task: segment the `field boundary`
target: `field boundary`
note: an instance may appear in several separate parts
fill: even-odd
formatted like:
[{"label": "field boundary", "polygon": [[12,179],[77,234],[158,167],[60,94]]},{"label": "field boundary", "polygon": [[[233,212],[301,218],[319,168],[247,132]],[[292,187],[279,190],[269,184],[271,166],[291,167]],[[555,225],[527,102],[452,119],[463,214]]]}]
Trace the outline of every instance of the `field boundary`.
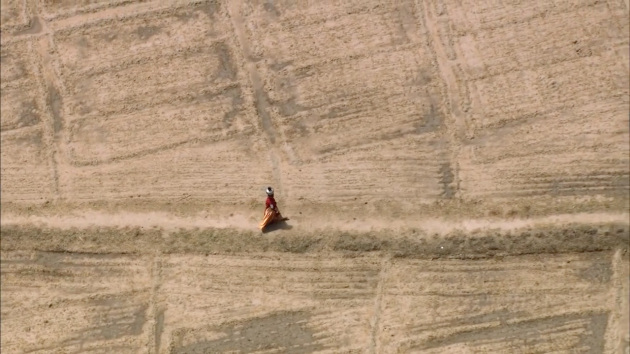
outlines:
[{"label": "field boundary", "polygon": [[264,234],[258,231],[230,228],[207,228],[168,230],[158,227],[147,228],[139,226],[112,227],[96,226],[81,228],[63,228],[29,225],[3,225],[0,233],[1,251],[35,251],[116,254],[250,254],[274,252],[283,253],[340,253],[350,256],[358,256],[368,253],[379,253],[396,258],[431,258],[474,259],[529,254],[547,254],[581,252],[594,252],[629,248],[630,228],[628,223],[612,222],[595,224],[583,224],[577,223],[518,228],[510,230],[492,229],[482,229],[470,232],[455,230],[443,234],[414,229],[384,229],[376,231],[354,231],[324,230],[308,231],[296,229],[280,230]]}]

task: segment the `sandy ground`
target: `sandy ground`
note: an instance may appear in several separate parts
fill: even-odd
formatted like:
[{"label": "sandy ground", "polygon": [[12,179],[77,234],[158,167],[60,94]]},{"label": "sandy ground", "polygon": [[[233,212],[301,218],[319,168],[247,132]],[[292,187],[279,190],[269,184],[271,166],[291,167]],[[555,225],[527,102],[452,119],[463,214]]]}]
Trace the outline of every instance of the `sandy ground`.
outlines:
[{"label": "sandy ground", "polygon": [[[628,0],[522,1],[418,0],[382,1],[158,0],[2,0],[0,21],[1,115],[1,345],[4,353],[79,353],[352,352],[385,353],[624,353],[630,352],[628,266],[630,169],[628,112],[630,101],[629,10]],[[262,234],[257,230],[267,185],[274,186],[281,209],[291,220]]]}]

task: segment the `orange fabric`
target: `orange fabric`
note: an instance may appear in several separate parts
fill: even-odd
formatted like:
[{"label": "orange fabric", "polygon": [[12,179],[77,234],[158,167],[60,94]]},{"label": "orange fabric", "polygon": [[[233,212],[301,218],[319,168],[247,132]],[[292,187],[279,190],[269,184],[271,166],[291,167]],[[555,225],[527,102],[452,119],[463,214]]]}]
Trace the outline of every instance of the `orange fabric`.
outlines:
[{"label": "orange fabric", "polygon": [[265,210],[263,219],[260,224],[259,227],[261,230],[268,225],[275,221],[278,215],[274,210],[270,208],[266,208]]}]

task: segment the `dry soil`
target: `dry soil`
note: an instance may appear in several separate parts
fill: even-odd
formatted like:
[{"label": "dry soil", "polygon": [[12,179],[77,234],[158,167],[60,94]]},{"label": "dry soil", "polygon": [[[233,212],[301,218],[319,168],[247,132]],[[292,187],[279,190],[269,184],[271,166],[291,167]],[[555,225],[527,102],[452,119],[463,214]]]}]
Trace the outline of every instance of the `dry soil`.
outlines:
[{"label": "dry soil", "polygon": [[[630,168],[629,146],[630,76],[628,0],[319,0],[1,0],[1,348],[4,353],[311,353],[630,353],[628,267]],[[274,187],[282,212],[292,219],[261,234],[257,229],[268,184]]]}]

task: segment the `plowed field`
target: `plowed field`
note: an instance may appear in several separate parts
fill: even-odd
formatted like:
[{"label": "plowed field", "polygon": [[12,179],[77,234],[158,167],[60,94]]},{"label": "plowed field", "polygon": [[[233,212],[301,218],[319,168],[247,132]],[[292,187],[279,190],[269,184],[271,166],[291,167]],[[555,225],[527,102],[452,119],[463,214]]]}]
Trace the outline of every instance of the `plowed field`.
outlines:
[{"label": "plowed field", "polygon": [[[628,0],[479,1],[461,0],[340,1],[224,0],[1,0],[1,348],[6,353],[246,353],[364,352],[373,353],[627,353],[630,349],[629,319],[630,67],[630,25]],[[281,211],[291,220],[260,233],[266,186],[274,186]]]}]

